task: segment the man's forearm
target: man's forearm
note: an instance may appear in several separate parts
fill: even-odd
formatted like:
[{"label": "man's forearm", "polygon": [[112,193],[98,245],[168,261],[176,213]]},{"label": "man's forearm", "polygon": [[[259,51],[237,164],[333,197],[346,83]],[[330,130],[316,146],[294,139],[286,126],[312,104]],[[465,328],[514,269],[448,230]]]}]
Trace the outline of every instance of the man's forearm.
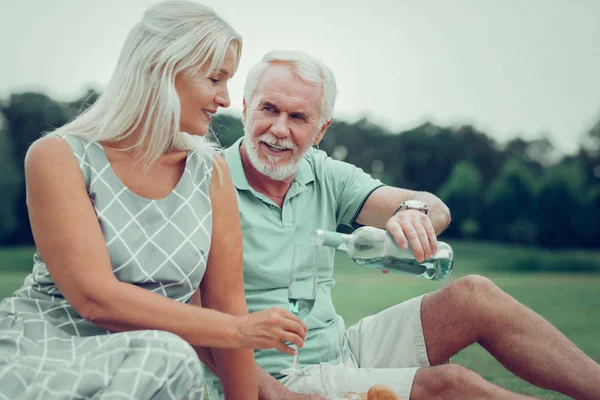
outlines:
[{"label": "man's forearm", "polygon": [[259,400],[269,400],[284,399],[288,389],[265,370],[256,363],[256,371],[258,383],[259,393]]}]

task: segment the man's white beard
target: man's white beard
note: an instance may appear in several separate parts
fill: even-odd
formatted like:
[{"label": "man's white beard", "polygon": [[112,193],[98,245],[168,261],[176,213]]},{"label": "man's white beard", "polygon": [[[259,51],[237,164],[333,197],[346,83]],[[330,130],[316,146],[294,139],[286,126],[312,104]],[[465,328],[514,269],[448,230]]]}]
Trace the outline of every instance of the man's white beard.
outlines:
[{"label": "man's white beard", "polygon": [[[294,176],[299,168],[305,153],[309,150],[309,146],[299,154],[298,149],[293,143],[287,140],[276,139],[273,135],[266,133],[253,140],[247,127],[252,125],[249,120],[244,129],[246,149],[250,162],[257,171],[266,176],[276,181],[282,181],[290,177]],[[259,157],[258,150],[258,145],[262,141],[274,146],[287,148],[292,151],[292,156],[289,162],[283,165],[278,162],[281,157],[275,156],[268,154],[266,156],[268,160],[263,160]]]}]

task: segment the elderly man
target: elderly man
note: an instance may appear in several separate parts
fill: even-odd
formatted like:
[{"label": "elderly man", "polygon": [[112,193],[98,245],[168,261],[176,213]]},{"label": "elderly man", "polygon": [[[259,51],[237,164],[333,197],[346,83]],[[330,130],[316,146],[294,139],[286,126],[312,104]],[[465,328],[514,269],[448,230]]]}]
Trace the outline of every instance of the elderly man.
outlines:
[{"label": "elderly man", "polygon": [[[320,254],[320,272],[315,306],[305,322],[309,328],[304,346],[300,352],[300,361],[310,376],[281,376],[280,371],[291,364],[293,357],[274,350],[256,351],[261,399],[317,398],[292,392],[318,392],[324,383],[332,391],[345,392],[347,382],[352,382],[353,390],[366,391],[373,383],[391,386],[403,399],[522,399],[530,397],[512,392],[488,382],[472,371],[447,361],[459,351],[477,342],[513,373],[538,386],[561,392],[578,399],[600,399],[600,366],[578,349],[547,321],[506,294],[487,279],[479,276],[463,277],[432,293],[410,300],[368,317],[346,330],[343,320],[335,311],[331,297],[334,252],[323,250]],[[272,51],[249,72],[245,88],[243,107],[244,136],[224,152],[237,192],[244,238],[244,273],[247,302],[251,312],[274,306],[287,307],[287,289],[293,242],[307,240],[312,229],[335,230],[340,223],[351,226],[366,225],[386,228],[403,248],[410,245],[417,260],[428,259],[436,250],[436,236],[448,226],[451,217],[447,208],[435,195],[386,186],[352,165],[331,159],[322,151],[310,148],[318,145],[331,123],[336,93],[335,79],[330,69],[317,60],[303,53],[286,51]],[[320,377],[320,343],[334,343],[343,338],[343,352],[350,357],[345,365],[329,369],[325,380]],[[206,381],[211,399],[219,390],[218,380],[212,375]],[[201,357],[210,366],[210,355]]]}]

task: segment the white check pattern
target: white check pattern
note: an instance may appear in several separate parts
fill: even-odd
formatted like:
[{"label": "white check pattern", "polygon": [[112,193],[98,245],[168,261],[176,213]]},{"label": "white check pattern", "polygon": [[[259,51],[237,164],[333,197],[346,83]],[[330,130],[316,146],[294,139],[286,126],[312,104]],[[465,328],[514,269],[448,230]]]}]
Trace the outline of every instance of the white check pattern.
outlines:
[{"label": "white check pattern", "polygon": [[[34,267],[21,289],[0,303],[0,399],[198,399],[202,397],[203,387],[201,365],[192,347],[176,335],[159,331],[139,331],[111,333],[84,320],[66,301],[52,280],[40,255],[34,254]],[[72,136],[65,136],[81,169],[107,245],[114,273],[119,280],[133,284],[180,302],[188,302],[204,275],[211,240],[212,218],[209,188],[212,175],[213,159],[192,151],[188,152],[184,174],[172,192],[161,200],[145,199],[129,190],[116,176],[101,145]],[[83,269],[87,260],[81,260]]]}]

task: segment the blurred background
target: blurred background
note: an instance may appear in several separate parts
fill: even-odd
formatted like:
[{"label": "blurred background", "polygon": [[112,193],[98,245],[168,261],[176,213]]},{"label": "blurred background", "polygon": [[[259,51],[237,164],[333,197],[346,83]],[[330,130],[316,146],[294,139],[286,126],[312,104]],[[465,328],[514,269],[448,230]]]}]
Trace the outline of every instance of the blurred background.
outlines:
[{"label": "blurred background", "polygon": [[[240,120],[242,89],[246,71],[272,48],[302,49],[324,60],[338,77],[339,95],[334,122],[321,146],[333,157],[353,163],[391,185],[433,192],[449,204],[454,218],[445,238],[464,238],[557,249],[577,248],[596,249],[600,244],[600,30],[597,20],[600,15],[600,1],[426,1],[418,2],[383,0],[343,2],[313,0],[273,2],[232,0],[224,1],[206,0],[243,35],[245,42],[241,65],[230,85],[232,106],[220,114],[213,127],[225,147],[242,134]],[[19,1],[0,0],[0,46],[3,55],[0,64],[0,244],[7,246],[32,244],[24,199],[23,160],[28,147],[43,132],[62,125],[95,100],[110,77],[127,32],[153,0],[141,0],[92,2],[75,0]]]},{"label": "blurred background", "polygon": [[[390,185],[436,193],[452,209],[452,224],[440,238],[455,246],[457,260],[454,278],[473,271],[494,278],[506,290],[547,317],[596,360],[600,360],[600,345],[593,340],[600,328],[600,273],[600,24],[600,2],[593,0],[420,1],[388,0],[283,0],[279,1],[205,0],[245,38],[239,71],[229,84],[232,106],[215,117],[213,127],[222,146],[228,146],[243,133],[240,118],[243,82],[248,69],[269,50],[280,48],[303,50],[325,61],[336,74],[339,92],[334,121],[320,147],[331,156],[355,164]],[[0,295],[5,296],[15,289],[31,267],[32,241],[25,201],[23,160],[28,147],[43,132],[59,127],[95,101],[110,77],[127,33],[153,1],[0,0],[0,282]],[[430,290],[435,286],[406,278],[367,276],[341,256],[336,303],[349,322],[414,293]],[[499,383],[510,378],[484,360],[479,373]],[[389,286],[389,293],[377,301],[370,295],[371,285],[344,291],[359,279],[381,289]],[[507,386],[541,395],[533,389],[513,382]],[[483,358],[473,355],[462,360],[466,364]]]}]

